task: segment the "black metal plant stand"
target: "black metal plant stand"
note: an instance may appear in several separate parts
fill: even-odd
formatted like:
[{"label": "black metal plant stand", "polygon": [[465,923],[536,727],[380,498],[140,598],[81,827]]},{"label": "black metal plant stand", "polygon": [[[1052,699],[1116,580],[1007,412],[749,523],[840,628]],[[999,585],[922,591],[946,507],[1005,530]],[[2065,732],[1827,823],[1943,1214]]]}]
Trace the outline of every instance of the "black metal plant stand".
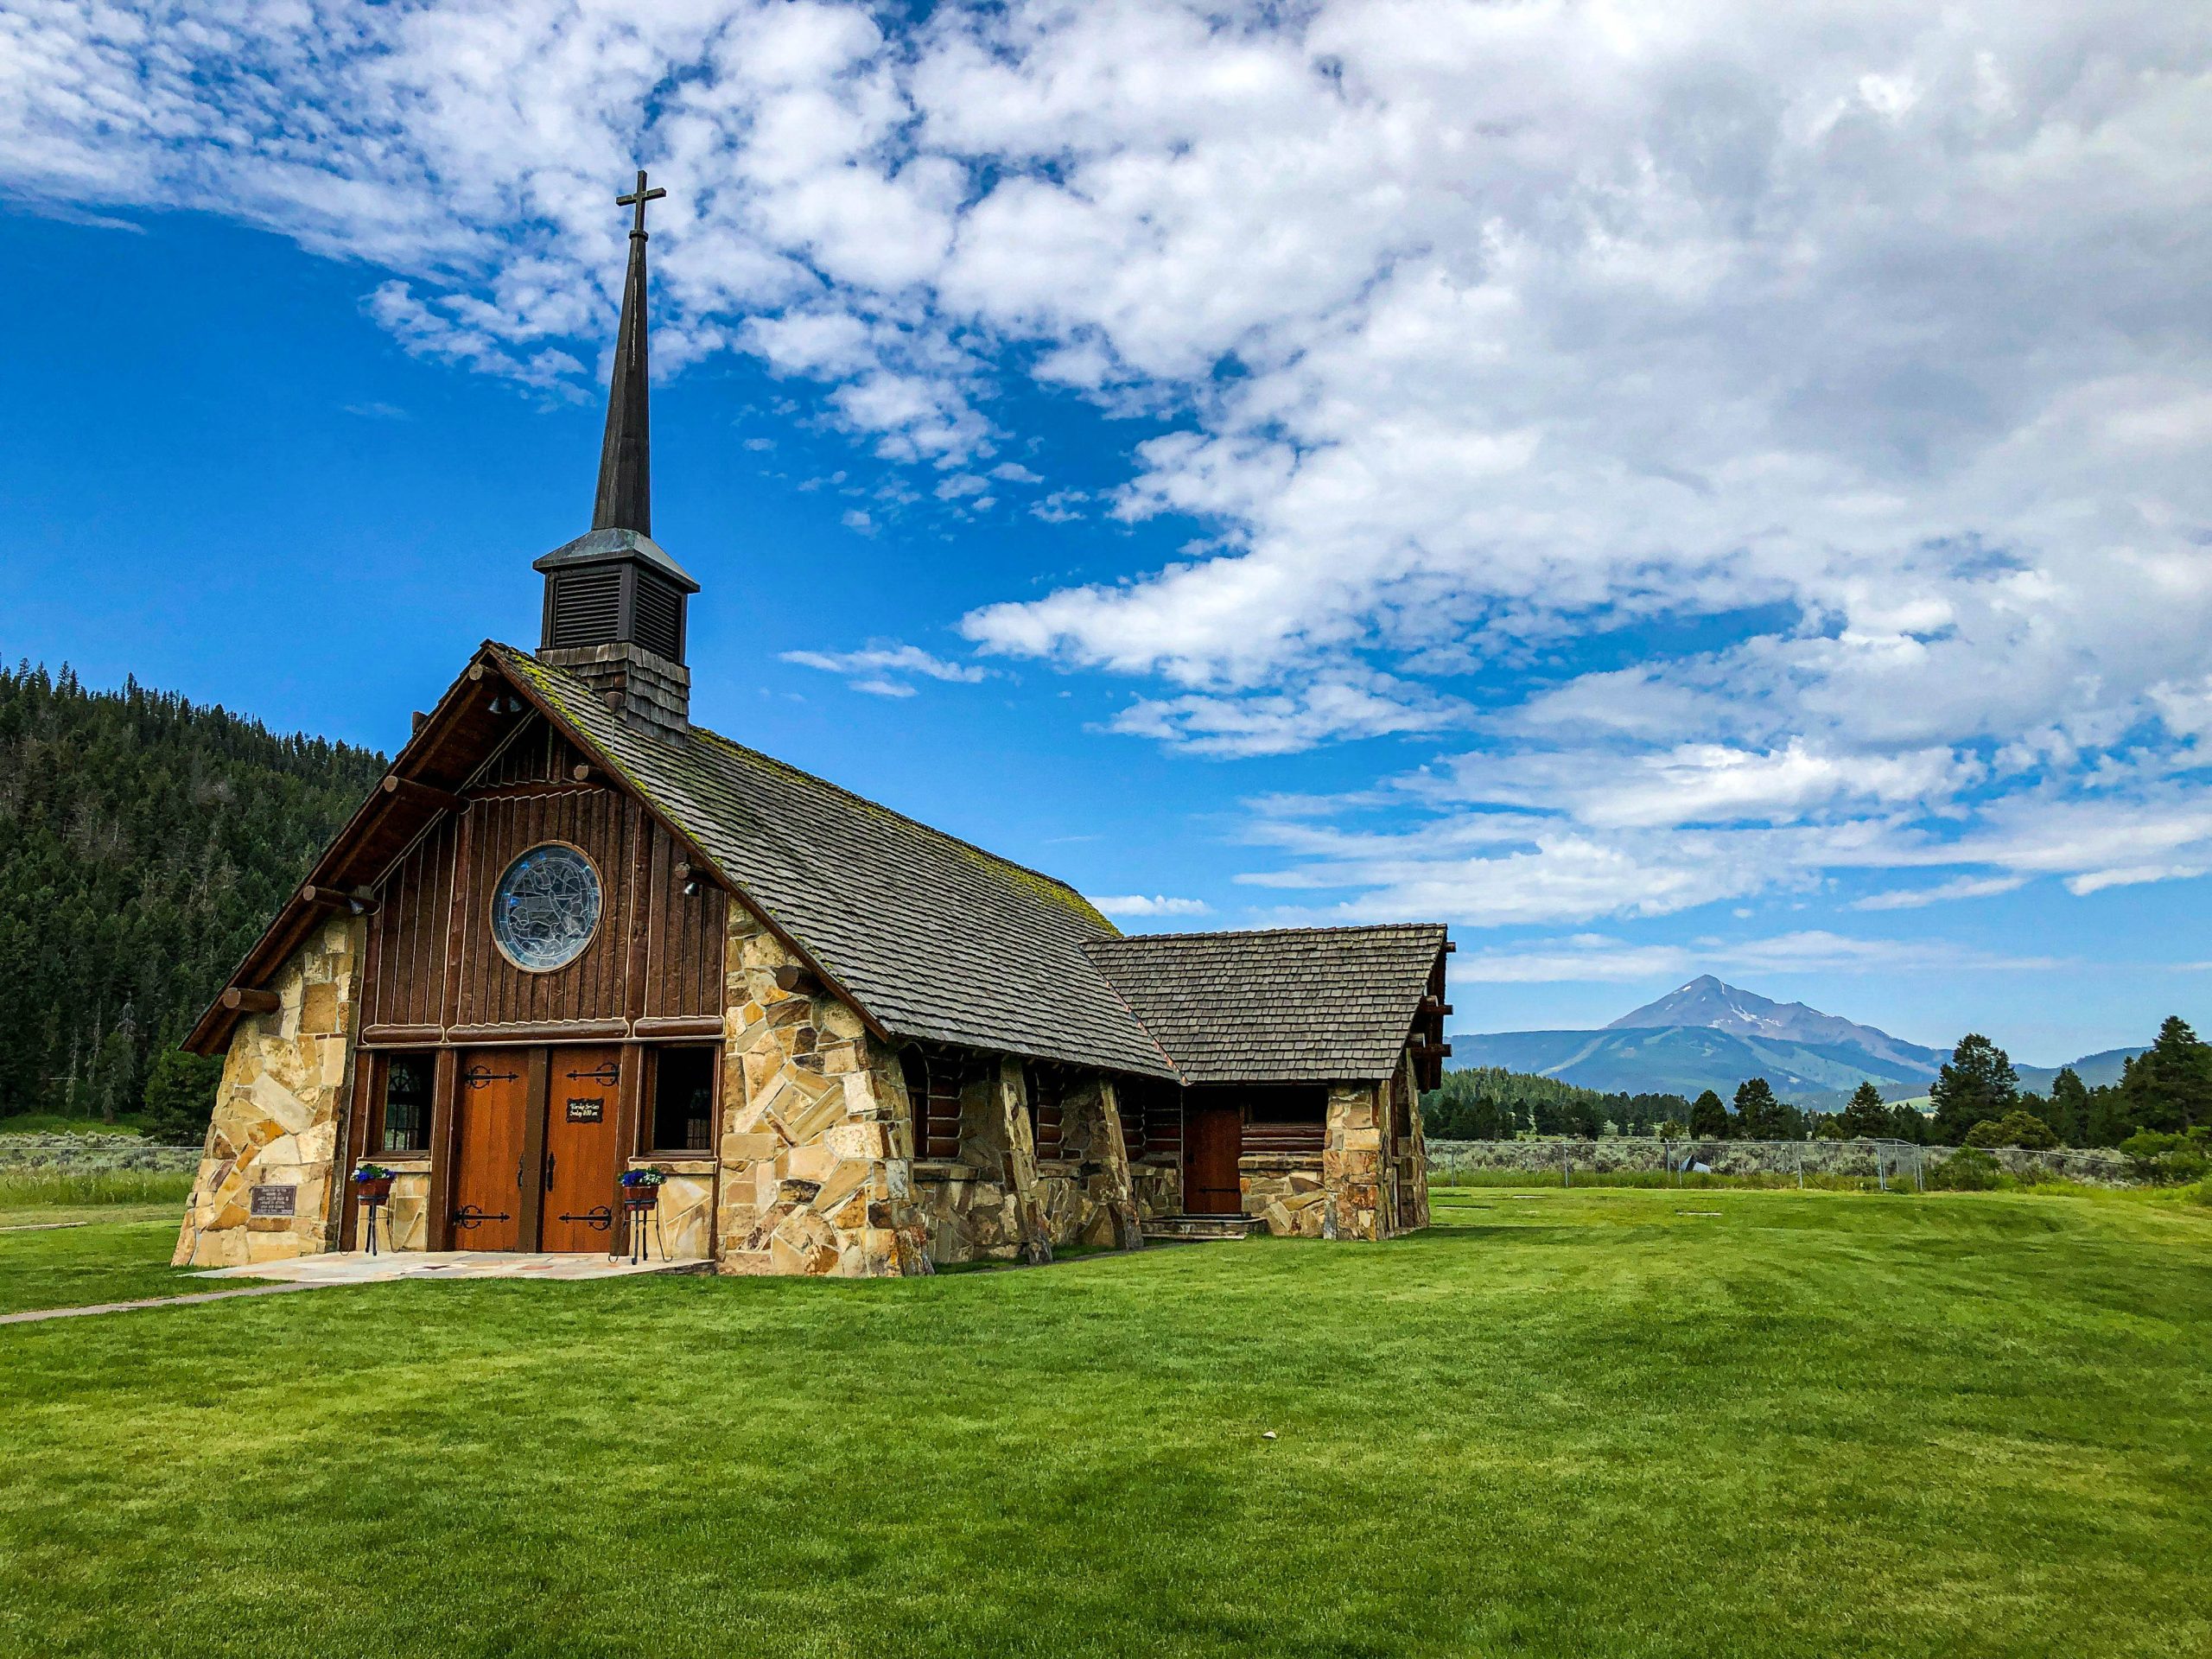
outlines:
[{"label": "black metal plant stand", "polygon": [[659,1233],[659,1213],[656,1193],[640,1198],[631,1192],[625,1192],[624,1201],[628,1217],[631,1248],[630,1263],[635,1265],[650,1260],[652,1253],[647,1231],[649,1225],[659,1238],[661,1260],[668,1260],[664,1235]]},{"label": "black metal plant stand", "polygon": [[388,1202],[388,1194],[363,1194],[360,1200],[366,1209],[366,1254],[372,1256],[379,1255],[377,1221],[379,1210]]}]

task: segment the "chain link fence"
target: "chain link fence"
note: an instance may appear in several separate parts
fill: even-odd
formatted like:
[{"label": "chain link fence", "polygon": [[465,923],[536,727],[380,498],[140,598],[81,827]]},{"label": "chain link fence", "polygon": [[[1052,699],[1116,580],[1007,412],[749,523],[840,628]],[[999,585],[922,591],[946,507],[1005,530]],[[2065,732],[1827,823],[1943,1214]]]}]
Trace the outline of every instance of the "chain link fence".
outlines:
[{"label": "chain link fence", "polygon": [[[1447,1185],[1457,1177],[1503,1174],[1552,1175],[1570,1186],[1576,1176],[1651,1177],[1653,1185],[1710,1176],[1742,1179],[1762,1185],[1866,1183],[1884,1191],[1899,1185],[1916,1191],[1942,1183],[1941,1166],[1960,1149],[1891,1140],[1815,1141],[1663,1140],[1653,1137],[1609,1137],[1594,1141],[1560,1138],[1499,1141],[1428,1141],[1427,1147],[1431,1181]],[[2157,1180],[2155,1171],[2118,1150],[1999,1148],[1989,1153],[2005,1173],[2024,1182],[2063,1181],[2111,1188],[2151,1185]]]}]

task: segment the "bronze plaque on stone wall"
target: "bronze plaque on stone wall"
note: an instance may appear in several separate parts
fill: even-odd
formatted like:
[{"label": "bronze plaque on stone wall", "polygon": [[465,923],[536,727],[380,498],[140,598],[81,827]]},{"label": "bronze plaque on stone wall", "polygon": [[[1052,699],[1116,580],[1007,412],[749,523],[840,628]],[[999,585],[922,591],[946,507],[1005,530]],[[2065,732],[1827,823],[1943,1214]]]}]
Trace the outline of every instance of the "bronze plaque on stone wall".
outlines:
[{"label": "bronze plaque on stone wall", "polygon": [[604,1097],[571,1098],[566,1101],[566,1121],[572,1123],[595,1123],[603,1121]]},{"label": "bronze plaque on stone wall", "polygon": [[251,1189],[250,1214],[255,1217],[294,1217],[296,1213],[297,1186],[294,1185],[257,1185]]}]

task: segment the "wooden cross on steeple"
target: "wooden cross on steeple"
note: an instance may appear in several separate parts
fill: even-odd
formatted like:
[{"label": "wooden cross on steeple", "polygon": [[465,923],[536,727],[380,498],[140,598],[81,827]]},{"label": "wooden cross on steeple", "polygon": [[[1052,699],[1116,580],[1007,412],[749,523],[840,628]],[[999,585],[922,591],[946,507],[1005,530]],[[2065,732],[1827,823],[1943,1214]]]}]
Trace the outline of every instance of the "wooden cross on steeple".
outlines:
[{"label": "wooden cross on steeple", "polygon": [[645,218],[646,203],[667,195],[664,188],[648,188],[647,173],[639,169],[633,192],[617,197],[617,205],[633,207],[634,213],[594,516],[594,529],[620,528],[651,535],[647,346],[648,323]]},{"label": "wooden cross on steeple", "polygon": [[618,196],[615,200],[619,206],[634,206],[635,211],[631,236],[642,238],[645,237],[645,204],[652,200],[664,198],[668,194],[664,188],[647,188],[647,173],[641,168],[636,175],[636,187],[632,194]]}]

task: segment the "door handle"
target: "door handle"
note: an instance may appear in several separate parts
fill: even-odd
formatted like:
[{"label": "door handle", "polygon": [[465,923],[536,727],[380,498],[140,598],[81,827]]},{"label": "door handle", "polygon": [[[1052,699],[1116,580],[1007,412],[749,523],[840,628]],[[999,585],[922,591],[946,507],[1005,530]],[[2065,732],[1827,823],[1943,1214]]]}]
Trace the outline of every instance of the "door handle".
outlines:
[{"label": "door handle", "polygon": [[524,1185],[524,1159],[518,1156],[517,1167],[516,1182],[518,1191]]},{"label": "door handle", "polygon": [[546,1160],[544,1183],[544,1188],[548,1192],[554,1189],[555,1179],[556,1157],[549,1153]]}]

